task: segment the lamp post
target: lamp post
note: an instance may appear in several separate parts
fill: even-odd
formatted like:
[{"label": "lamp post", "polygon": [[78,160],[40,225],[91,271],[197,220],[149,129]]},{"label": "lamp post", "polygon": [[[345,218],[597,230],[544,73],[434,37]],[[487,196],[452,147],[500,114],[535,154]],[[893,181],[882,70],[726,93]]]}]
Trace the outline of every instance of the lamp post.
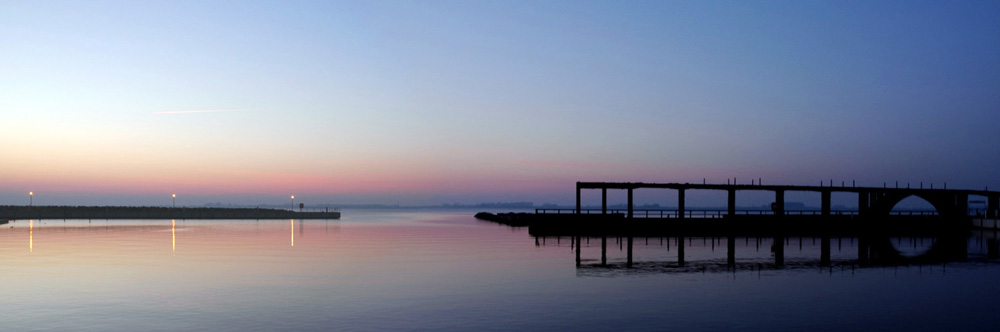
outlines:
[{"label": "lamp post", "polygon": [[29,191],[29,207],[33,205],[33,192],[31,191]]},{"label": "lamp post", "polygon": [[174,208],[176,208],[176,194],[172,194],[173,209]]},{"label": "lamp post", "polygon": [[291,195],[291,200],[292,204],[291,209],[294,213],[294,209],[295,205],[294,202],[295,196],[293,195]]}]

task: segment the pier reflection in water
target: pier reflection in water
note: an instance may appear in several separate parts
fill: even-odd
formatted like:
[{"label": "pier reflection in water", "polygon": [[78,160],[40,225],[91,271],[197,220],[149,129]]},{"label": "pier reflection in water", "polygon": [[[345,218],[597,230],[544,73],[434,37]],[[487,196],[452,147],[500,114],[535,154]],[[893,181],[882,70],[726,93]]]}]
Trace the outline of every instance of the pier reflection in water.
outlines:
[{"label": "pier reflection in water", "polygon": [[535,245],[541,247],[569,245],[575,253],[575,264],[580,275],[613,275],[620,272],[635,273],[677,273],[757,271],[783,269],[826,269],[830,271],[871,267],[942,265],[954,262],[986,262],[1000,257],[1000,244],[995,230],[984,230],[966,234],[933,237],[873,236],[845,237],[811,237],[789,236],[754,237],[633,237],[626,236],[618,237],[534,237]]}]

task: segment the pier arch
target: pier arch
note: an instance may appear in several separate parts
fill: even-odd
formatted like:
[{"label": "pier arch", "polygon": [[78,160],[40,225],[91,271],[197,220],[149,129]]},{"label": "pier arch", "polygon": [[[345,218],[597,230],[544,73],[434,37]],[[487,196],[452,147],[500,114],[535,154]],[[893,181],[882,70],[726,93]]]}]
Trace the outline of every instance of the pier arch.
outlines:
[{"label": "pier arch", "polygon": [[954,217],[959,216],[967,216],[968,204],[968,195],[954,194],[938,194],[931,192],[874,192],[870,193],[862,193],[859,201],[863,199],[867,195],[867,208],[860,209],[870,215],[889,215],[895,206],[905,199],[915,196],[929,203],[940,216]]},{"label": "pier arch", "polygon": [[918,211],[925,212],[923,211],[938,213],[937,208],[932,204],[926,200],[916,195],[910,195],[898,201],[890,210],[890,214],[899,214],[905,211]]}]

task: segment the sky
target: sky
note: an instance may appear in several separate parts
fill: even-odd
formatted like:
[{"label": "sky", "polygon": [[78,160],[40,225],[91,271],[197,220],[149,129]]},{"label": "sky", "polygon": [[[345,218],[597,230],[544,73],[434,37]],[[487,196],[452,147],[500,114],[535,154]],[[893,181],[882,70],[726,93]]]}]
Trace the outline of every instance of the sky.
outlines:
[{"label": "sky", "polygon": [[[178,194],[178,205],[287,203],[291,194],[305,204],[424,204],[523,201],[572,204],[576,181],[691,182],[761,179],[766,183],[812,185],[831,180],[870,186],[899,183],[948,184],[948,188],[1000,188],[1000,19],[1000,1],[176,1],[0,1],[0,205],[33,203],[48,205],[170,205],[170,194]],[[637,196],[637,203],[664,203],[656,193]]]}]

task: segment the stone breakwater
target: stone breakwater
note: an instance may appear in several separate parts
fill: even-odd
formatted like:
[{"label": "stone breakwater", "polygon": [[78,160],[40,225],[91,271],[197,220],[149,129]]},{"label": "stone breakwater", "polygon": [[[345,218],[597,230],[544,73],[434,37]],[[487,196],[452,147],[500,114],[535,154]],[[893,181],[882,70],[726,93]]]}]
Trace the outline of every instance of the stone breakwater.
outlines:
[{"label": "stone breakwater", "polygon": [[98,206],[0,206],[0,220],[54,219],[340,219],[340,211],[304,212],[297,212],[289,210],[260,208],[194,208],[182,207],[178,208],[162,207],[133,207]]}]

